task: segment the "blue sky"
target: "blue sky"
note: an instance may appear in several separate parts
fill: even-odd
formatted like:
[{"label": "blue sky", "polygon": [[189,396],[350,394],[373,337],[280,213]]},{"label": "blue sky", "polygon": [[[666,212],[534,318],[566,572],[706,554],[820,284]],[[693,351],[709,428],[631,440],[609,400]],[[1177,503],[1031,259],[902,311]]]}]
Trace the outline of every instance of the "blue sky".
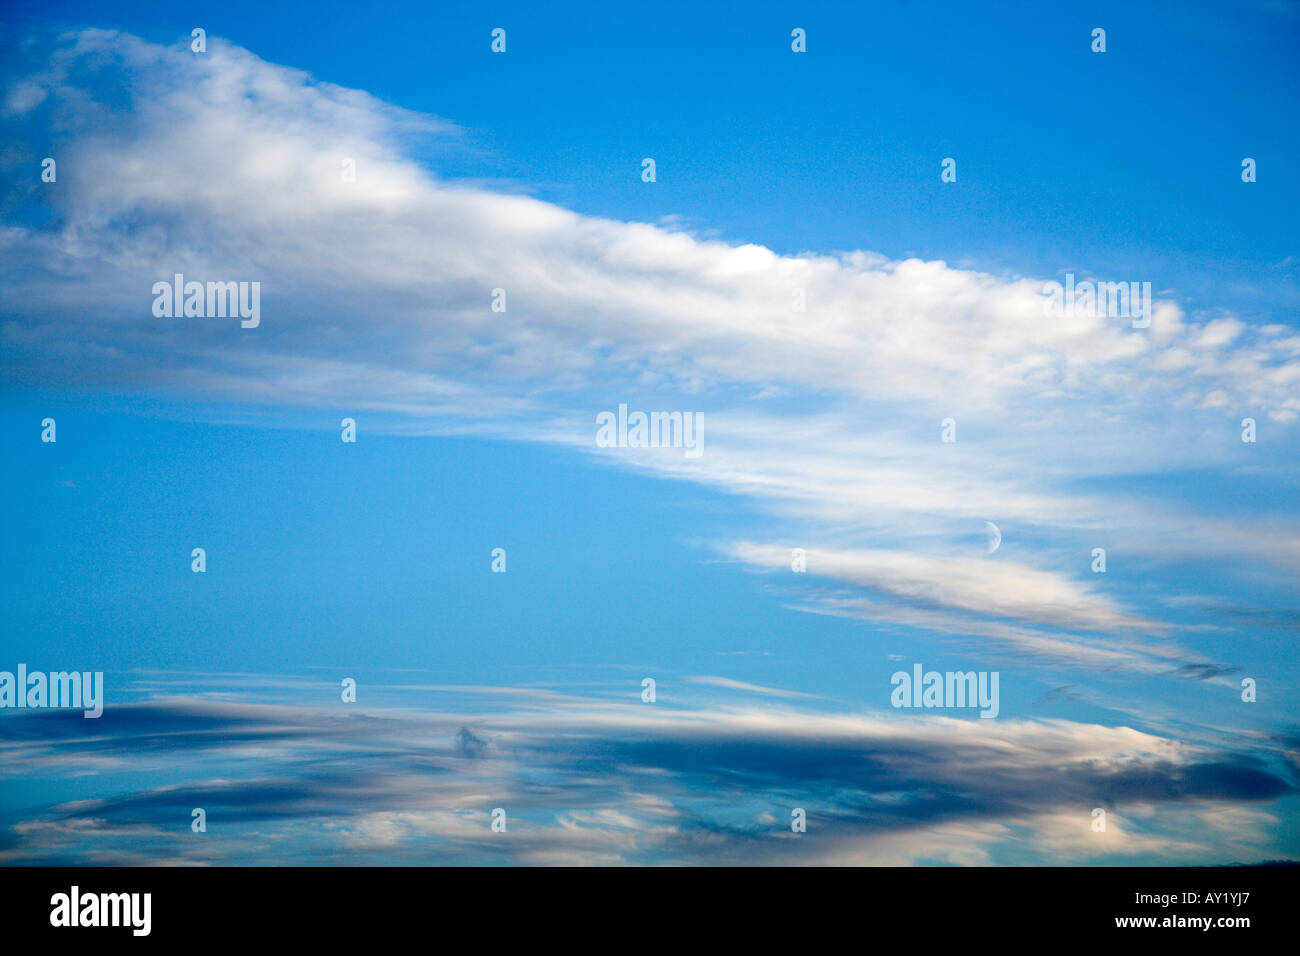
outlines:
[{"label": "blue sky", "polygon": [[[12,507],[0,561],[1,668],[104,670],[105,716],[1,710],[0,860],[8,862],[821,863],[1225,863],[1297,858],[1297,625],[1300,297],[1295,160],[1300,10],[1289,4],[965,8],[896,2],[869,9],[773,4],[637,9],[393,5],[378,16],[326,4],[293,14],[249,4],[13,4],[2,23],[0,197],[3,489]],[[914,666],[1000,673],[999,715],[891,708],[891,674]],[[261,323],[155,316],[151,286],[174,275],[261,283]],[[595,415],[619,406],[702,414],[705,452],[597,447]],[[1111,315],[1048,316],[1041,289],[1064,276],[1152,284],[1150,328]],[[207,808],[209,833],[190,832],[191,808]],[[807,808],[808,833],[790,832],[791,808]],[[511,814],[507,835],[488,827],[495,806]],[[358,680],[357,702],[340,701],[340,678]],[[342,418],[357,419],[357,443],[339,441]],[[190,52],[192,27],[207,29],[208,51]],[[489,51],[493,27],[507,29],[507,53]],[[1107,29],[1107,52],[1090,52],[1092,28]],[[206,548],[207,572],[190,571],[191,548]],[[40,442],[43,418],[57,419],[57,443]],[[790,51],[792,28],[807,30],[807,53]],[[957,182],[940,182],[943,158],[957,159]],[[807,573],[791,572],[791,549],[807,551]]]}]

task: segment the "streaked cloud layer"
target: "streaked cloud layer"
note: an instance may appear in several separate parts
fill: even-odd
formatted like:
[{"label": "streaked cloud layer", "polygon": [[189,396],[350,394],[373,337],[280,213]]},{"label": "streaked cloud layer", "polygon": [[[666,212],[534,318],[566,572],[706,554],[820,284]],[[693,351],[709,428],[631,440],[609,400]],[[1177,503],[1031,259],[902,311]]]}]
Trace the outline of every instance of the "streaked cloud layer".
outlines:
[{"label": "streaked cloud layer", "polygon": [[[40,712],[3,724],[6,775],[22,771],[92,780],[112,795],[64,802],[11,826],[0,853],[6,863],[222,863],[626,863],[845,864],[1130,862],[1136,857],[1174,863],[1264,860],[1279,820],[1265,807],[1295,788],[1271,763],[1124,728],[1060,721],[909,720],[817,712],[744,699],[695,709],[643,704],[633,693],[618,701],[517,687],[509,704],[450,689],[423,692],[425,706],[361,711],[178,697],[118,706],[94,724]],[[1102,803],[1111,808],[1105,833],[1092,832],[1090,809]],[[806,810],[809,830],[795,839],[788,824],[795,807]],[[195,806],[206,809],[209,832],[193,835],[188,826]],[[490,811],[507,808],[507,832],[492,833]],[[126,789],[123,779],[167,781]],[[463,705],[461,712],[428,705],[434,700]]]}]

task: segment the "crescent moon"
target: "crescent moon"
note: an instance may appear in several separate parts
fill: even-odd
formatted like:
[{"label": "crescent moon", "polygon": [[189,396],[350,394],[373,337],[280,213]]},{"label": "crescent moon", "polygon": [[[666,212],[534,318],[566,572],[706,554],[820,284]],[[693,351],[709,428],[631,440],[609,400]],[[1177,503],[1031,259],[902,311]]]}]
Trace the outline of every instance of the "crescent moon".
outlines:
[{"label": "crescent moon", "polygon": [[985,521],[987,540],[987,554],[992,554],[997,551],[1000,546],[1002,540],[1002,536],[1000,530],[997,525],[989,521]]}]

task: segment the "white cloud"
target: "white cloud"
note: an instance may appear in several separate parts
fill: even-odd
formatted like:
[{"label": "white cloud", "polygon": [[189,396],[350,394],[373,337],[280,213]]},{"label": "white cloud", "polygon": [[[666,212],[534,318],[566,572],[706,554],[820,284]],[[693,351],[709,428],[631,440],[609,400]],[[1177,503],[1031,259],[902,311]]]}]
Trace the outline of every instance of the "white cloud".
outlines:
[{"label": "white cloud", "polygon": [[[876,550],[849,551],[814,549],[806,551],[808,573],[828,576],[853,585],[924,606],[960,610],[1056,626],[1097,630],[1160,629],[1159,623],[1124,613],[1108,598],[1067,578],[1013,562],[949,556],[941,558],[896,551]],[[739,541],[730,547],[730,554],[741,561],[767,568],[789,568],[790,548]]]},{"label": "white cloud", "polygon": [[[1131,554],[1233,558],[1300,567],[1300,538],[1291,519],[1229,520],[1103,480],[1162,471],[1237,468],[1245,461],[1237,419],[1254,413],[1275,423],[1271,449],[1296,440],[1278,432],[1300,414],[1300,357],[1293,336],[1226,317],[1198,325],[1171,300],[1157,301],[1150,330],[1134,330],[1127,319],[1046,315],[1038,279],[1009,279],[914,259],[893,261],[867,251],[783,256],[761,246],[702,239],[669,227],[580,215],[536,199],[443,181],[432,168],[463,139],[454,126],[263,61],[214,37],[205,56],[93,29],[66,39],[45,68],[8,86],[7,121],[21,129],[40,89],[63,131],[58,184],[40,193],[63,217],[55,227],[8,223],[1,234],[4,375],[19,385],[109,387],[254,403],[339,407],[411,419],[409,427],[564,442],[592,451],[594,413],[636,394],[708,413],[704,458],[605,452],[604,459],[753,496],[823,549],[832,575],[883,594],[917,614],[970,614],[1089,629],[1159,627],[1084,584],[1087,552],[1100,539]],[[263,326],[252,332],[222,320],[153,318],[151,283],[173,275],[263,282]],[[966,521],[998,521],[1009,536],[999,561],[976,561],[943,546]],[[938,442],[940,418],[957,419],[958,443]],[[508,312],[490,311],[491,289],[507,289]],[[805,290],[807,312],[791,310],[793,289]],[[356,182],[340,176],[345,158],[356,160]]]}]

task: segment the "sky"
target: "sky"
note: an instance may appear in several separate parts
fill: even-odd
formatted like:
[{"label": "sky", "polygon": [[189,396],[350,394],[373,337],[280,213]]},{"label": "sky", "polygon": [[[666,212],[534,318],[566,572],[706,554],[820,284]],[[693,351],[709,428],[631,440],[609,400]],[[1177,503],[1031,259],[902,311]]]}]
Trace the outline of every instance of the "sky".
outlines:
[{"label": "sky", "polygon": [[[0,707],[0,864],[343,864],[1146,865],[1300,860],[1300,665],[1300,263],[1296,230],[1300,7],[1294,3],[997,5],[675,4],[620,10],[596,4],[303,5],[10,2],[0,14],[0,484],[9,506],[0,554],[0,670],[104,672],[104,711]],[[186,280],[259,283],[258,318],[160,315],[154,284]],[[997,708],[896,706],[896,673],[997,674]],[[699,449],[608,446],[597,418],[622,406],[699,421]],[[1146,317],[1049,308],[1050,282],[1149,283]]]}]

